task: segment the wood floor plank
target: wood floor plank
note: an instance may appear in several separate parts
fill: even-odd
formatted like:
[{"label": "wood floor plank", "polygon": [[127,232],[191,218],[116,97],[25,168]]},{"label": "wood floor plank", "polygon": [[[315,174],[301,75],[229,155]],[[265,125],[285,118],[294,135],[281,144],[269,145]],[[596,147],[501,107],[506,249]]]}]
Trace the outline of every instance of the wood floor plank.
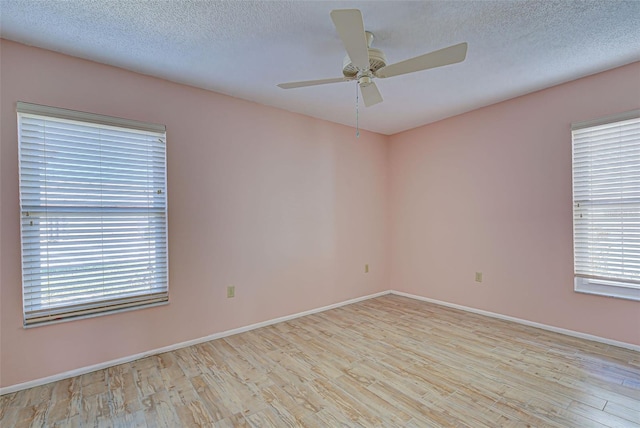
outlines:
[{"label": "wood floor plank", "polygon": [[624,428],[632,425],[628,419],[621,418],[608,412],[599,410],[578,402],[573,401],[568,409],[569,411],[594,420],[607,426],[613,428]]},{"label": "wood floor plank", "polygon": [[634,406],[630,407],[624,406],[614,402],[608,402],[604,409],[604,412],[610,414],[618,416],[624,419],[634,423],[640,425],[640,406]]},{"label": "wood floor plank", "polygon": [[374,426],[401,427],[640,427],[640,353],[394,295],[387,295],[220,339],[169,352],[0,397],[0,426],[5,427],[272,427],[369,427]]}]

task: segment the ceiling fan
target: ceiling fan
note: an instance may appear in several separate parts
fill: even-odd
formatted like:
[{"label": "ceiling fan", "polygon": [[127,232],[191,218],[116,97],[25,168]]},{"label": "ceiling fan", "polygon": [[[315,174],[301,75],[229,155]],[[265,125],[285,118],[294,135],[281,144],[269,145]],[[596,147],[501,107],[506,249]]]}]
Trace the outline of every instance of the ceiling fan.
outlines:
[{"label": "ceiling fan", "polygon": [[384,101],[373,79],[391,77],[461,62],[465,59],[467,50],[467,43],[462,43],[438,50],[393,64],[387,66],[386,57],[382,51],[371,47],[374,35],[370,32],[365,31],[361,12],[357,9],[332,10],[330,15],[347,52],[343,64],[343,77],[306,81],[283,83],[277,85],[281,88],[288,89],[357,80],[366,107],[368,107]]}]

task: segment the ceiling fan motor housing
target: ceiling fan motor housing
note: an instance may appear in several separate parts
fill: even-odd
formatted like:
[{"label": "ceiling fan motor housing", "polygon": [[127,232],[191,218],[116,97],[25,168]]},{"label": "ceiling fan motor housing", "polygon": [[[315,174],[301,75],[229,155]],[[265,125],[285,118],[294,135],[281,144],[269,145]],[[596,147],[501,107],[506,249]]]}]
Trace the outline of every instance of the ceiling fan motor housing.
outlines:
[{"label": "ceiling fan motor housing", "polygon": [[[379,69],[387,65],[386,57],[382,51],[378,49],[372,48],[368,48],[369,58],[369,62],[370,70],[373,74]],[[352,63],[348,55],[344,57],[343,66],[343,74],[345,77],[352,78],[356,77],[359,71]]]}]

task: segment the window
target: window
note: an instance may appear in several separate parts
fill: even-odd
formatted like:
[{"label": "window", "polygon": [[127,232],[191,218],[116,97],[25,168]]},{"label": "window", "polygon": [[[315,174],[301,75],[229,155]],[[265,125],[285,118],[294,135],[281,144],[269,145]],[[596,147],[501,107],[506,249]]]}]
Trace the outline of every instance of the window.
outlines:
[{"label": "window", "polygon": [[18,103],[22,267],[24,326],[164,303],[168,301],[166,171],[165,126],[24,103]]},{"label": "window", "polygon": [[575,291],[640,300],[640,110],[621,115],[572,126],[573,148],[574,255]]}]

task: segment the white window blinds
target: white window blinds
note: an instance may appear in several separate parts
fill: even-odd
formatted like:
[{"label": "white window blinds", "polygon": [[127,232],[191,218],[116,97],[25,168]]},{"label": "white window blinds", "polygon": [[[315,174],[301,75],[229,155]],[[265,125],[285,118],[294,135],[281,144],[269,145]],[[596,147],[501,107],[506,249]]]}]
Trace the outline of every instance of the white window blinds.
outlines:
[{"label": "white window blinds", "polygon": [[[619,117],[580,125],[574,125],[572,133],[573,137],[574,255],[574,264],[577,290],[581,282],[632,289],[640,289],[640,120],[638,110]],[[639,295],[635,291],[629,290],[625,297]],[[596,294],[609,294],[604,292]]]},{"label": "white window blinds", "polygon": [[25,325],[168,301],[167,223],[165,141],[164,126],[150,124],[18,102],[23,299]]}]

